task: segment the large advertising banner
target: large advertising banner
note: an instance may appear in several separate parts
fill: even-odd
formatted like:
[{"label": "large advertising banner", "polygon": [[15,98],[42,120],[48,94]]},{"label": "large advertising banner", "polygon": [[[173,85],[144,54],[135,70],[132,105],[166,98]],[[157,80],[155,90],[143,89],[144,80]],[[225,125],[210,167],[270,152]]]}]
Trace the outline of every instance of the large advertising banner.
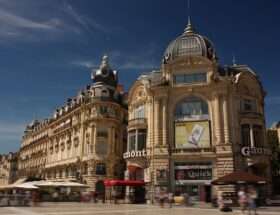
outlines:
[{"label": "large advertising banner", "polygon": [[175,144],[176,148],[209,148],[210,146],[210,136],[209,121],[188,121],[186,122],[176,122],[175,125]]}]

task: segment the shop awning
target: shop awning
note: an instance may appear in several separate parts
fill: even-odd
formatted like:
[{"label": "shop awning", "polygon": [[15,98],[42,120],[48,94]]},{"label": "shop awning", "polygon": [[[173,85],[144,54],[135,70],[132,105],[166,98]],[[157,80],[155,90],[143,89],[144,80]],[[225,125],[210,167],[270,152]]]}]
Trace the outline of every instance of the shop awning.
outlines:
[{"label": "shop awning", "polygon": [[42,187],[90,187],[87,185],[75,182],[61,181],[37,181],[39,182],[35,182],[35,186]]},{"label": "shop awning", "polygon": [[262,177],[246,172],[242,171],[236,171],[234,172],[219,178],[211,182],[211,184],[216,185],[222,185],[247,184],[262,184],[266,183],[266,179]]},{"label": "shop awning", "polygon": [[139,169],[143,169],[144,168],[137,164],[131,164],[127,166],[127,168],[129,171],[130,172],[134,172]]},{"label": "shop awning", "polygon": [[113,179],[109,180],[104,180],[104,184],[106,187],[115,186],[141,186],[145,185],[145,182],[142,180],[116,180]]}]

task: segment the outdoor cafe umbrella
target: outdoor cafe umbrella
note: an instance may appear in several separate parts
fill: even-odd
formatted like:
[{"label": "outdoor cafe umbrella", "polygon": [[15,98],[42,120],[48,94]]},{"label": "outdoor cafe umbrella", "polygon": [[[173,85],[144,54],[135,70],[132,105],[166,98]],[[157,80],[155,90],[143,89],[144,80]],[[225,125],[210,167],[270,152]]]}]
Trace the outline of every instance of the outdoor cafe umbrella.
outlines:
[{"label": "outdoor cafe umbrella", "polygon": [[262,184],[266,183],[266,179],[262,177],[246,172],[242,171],[236,171],[234,172],[219,178],[211,182],[212,185],[228,185],[245,184]]}]

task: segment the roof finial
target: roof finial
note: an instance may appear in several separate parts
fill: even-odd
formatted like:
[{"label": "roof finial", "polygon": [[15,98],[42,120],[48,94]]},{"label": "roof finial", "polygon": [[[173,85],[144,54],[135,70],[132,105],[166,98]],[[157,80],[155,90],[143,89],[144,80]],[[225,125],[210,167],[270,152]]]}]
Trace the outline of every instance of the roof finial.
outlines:
[{"label": "roof finial", "polygon": [[108,60],[108,56],[105,54],[102,58],[102,62],[100,67],[102,68],[105,67],[109,66]]},{"label": "roof finial", "polygon": [[184,31],[184,33],[189,34],[194,33],[194,29],[191,23],[191,20],[189,15],[188,19],[188,23]]},{"label": "roof finial", "polygon": [[191,14],[190,9],[190,0],[188,0],[188,15],[189,13],[188,18],[188,23],[184,31],[184,33],[190,34],[188,33],[194,33],[194,30],[191,23],[191,19],[190,12]]},{"label": "roof finial", "polygon": [[233,54],[232,63],[233,66],[237,66],[236,62],[236,58],[235,54]]}]

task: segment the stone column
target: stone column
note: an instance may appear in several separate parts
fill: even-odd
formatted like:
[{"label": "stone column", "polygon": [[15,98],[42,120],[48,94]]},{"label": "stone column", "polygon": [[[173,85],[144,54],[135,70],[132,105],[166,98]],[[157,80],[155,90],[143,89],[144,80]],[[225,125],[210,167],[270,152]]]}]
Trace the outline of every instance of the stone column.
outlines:
[{"label": "stone column", "polygon": [[231,142],[231,138],[229,124],[229,116],[230,112],[229,110],[228,101],[226,96],[223,96],[223,110],[224,126],[224,135],[225,143],[228,144]]},{"label": "stone column", "polygon": [[136,129],[136,131],[135,136],[136,134],[135,141],[135,149],[133,150],[137,151],[138,149],[138,129]]},{"label": "stone column", "polygon": [[167,144],[167,115],[168,117],[167,110],[167,98],[164,98],[162,104],[162,142],[163,146],[166,146]]},{"label": "stone column", "polygon": [[154,111],[154,137],[155,137],[154,140],[154,145],[156,146],[160,144],[158,141],[159,139],[159,100],[157,99],[155,99],[154,106],[155,106]]},{"label": "stone column", "polygon": [[254,139],[253,126],[254,125],[250,124],[250,146],[251,148],[255,147]]},{"label": "stone column", "polygon": [[146,116],[147,124],[147,141],[146,145],[147,147],[151,147],[152,146],[153,138],[153,110],[151,98],[148,98],[147,101],[146,106],[146,110],[147,118]]},{"label": "stone column", "polygon": [[215,132],[216,140],[218,145],[223,143],[224,142],[223,139],[221,117],[221,112],[222,110],[220,106],[220,97],[217,93],[215,96],[214,105],[214,120]]},{"label": "stone column", "polygon": [[111,144],[112,142],[112,153],[115,154],[116,152],[116,148],[115,143],[116,145],[115,136],[115,129],[113,126],[111,129],[112,140]]},{"label": "stone column", "polygon": [[92,133],[91,142],[93,149],[94,150],[90,153],[94,154],[95,152],[96,137],[96,127],[94,124],[92,127]]}]

